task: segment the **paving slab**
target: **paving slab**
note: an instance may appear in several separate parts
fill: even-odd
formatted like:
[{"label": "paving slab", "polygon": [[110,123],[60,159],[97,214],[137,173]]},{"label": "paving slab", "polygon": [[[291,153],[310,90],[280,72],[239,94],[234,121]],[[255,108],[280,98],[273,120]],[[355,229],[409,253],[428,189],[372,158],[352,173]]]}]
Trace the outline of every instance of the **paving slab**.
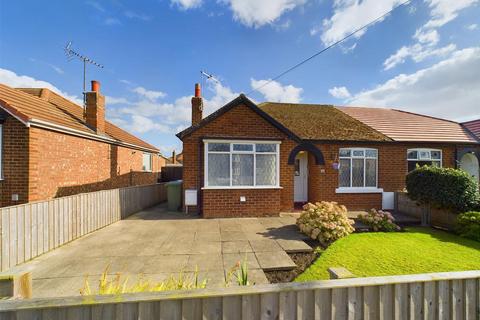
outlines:
[{"label": "paving slab", "polygon": [[236,231],[225,231],[221,232],[221,241],[232,241],[243,240],[247,240],[247,237],[245,233],[244,232]]},{"label": "paving slab", "polygon": [[220,270],[224,270],[223,261],[223,257],[221,253],[216,254],[202,255],[203,254],[190,255],[186,266],[184,271],[193,271],[197,270],[201,272],[206,271]]},{"label": "paving slab", "polygon": [[277,251],[273,252],[255,252],[255,255],[261,268],[266,271],[277,270],[289,270],[293,269],[297,266],[293,261],[288,255],[285,251]]},{"label": "paving slab", "polygon": [[285,252],[290,253],[297,253],[312,252],[313,250],[310,246],[303,241],[299,240],[293,240],[277,239],[276,241],[282,248]]},{"label": "paving slab", "polygon": [[277,243],[277,241],[270,239],[265,239],[261,240],[249,240],[251,246],[254,252],[268,252],[283,251],[282,247]]},{"label": "paving slab", "polygon": [[248,240],[240,240],[238,241],[228,241],[222,242],[222,252],[225,253],[236,253],[253,252],[253,250]]},{"label": "paving slab", "polygon": [[254,253],[224,253],[223,256],[223,262],[225,270],[229,270],[233,268],[238,264],[236,263],[242,263],[246,259],[247,263],[247,267],[250,269],[260,269],[260,266],[258,262]]},{"label": "paving slab", "polygon": [[294,219],[288,217],[254,218],[202,219],[197,216],[168,212],[166,206],[162,205],[141,212],[74,241],[23,264],[1,273],[3,275],[15,272],[32,272],[34,297],[78,295],[86,274],[95,284],[108,265],[110,274],[118,273],[129,276],[132,280],[142,275],[151,281],[162,281],[173,275],[180,276],[180,271],[184,270],[184,275],[192,275],[197,266],[200,278],[209,278],[209,287],[225,285],[225,274],[246,258],[251,282],[258,283],[268,283],[263,270],[290,269],[295,266],[286,252],[297,252],[310,250],[302,240],[306,238],[294,224]]}]

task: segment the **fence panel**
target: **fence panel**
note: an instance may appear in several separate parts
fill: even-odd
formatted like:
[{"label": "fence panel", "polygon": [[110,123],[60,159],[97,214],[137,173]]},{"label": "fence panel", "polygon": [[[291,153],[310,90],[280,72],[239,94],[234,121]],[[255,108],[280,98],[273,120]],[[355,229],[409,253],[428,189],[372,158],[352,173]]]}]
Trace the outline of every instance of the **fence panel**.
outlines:
[{"label": "fence panel", "polygon": [[15,206],[0,208],[0,271],[4,271],[16,265],[29,260],[85,235],[129,216],[134,213],[166,200],[166,189],[165,184],[156,184],[116,189],[80,194],[43,201],[34,202]]},{"label": "fence panel", "polygon": [[0,301],[0,319],[17,319],[34,315],[37,320],[51,319],[201,319],[375,319],[478,319],[480,315],[480,270],[470,271],[379,277],[330,280],[301,283],[292,283],[182,291],[143,293],[81,297],[51,298]]}]

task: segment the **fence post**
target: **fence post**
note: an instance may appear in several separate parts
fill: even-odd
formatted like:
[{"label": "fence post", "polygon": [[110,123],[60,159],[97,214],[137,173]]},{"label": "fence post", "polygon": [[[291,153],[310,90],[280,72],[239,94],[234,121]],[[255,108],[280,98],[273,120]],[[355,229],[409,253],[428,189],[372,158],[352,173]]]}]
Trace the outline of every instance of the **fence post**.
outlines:
[{"label": "fence post", "polygon": [[9,275],[0,277],[0,298],[12,298],[27,299],[32,297],[32,280],[31,273],[26,273]]}]

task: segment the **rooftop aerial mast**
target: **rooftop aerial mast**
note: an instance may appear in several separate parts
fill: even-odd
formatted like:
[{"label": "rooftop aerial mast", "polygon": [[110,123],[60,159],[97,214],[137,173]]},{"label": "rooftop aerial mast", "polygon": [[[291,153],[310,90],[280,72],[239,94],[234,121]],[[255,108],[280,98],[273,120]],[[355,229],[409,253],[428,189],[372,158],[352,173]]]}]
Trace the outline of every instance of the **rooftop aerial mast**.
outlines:
[{"label": "rooftop aerial mast", "polygon": [[104,66],[103,65],[96,62],[92,59],[86,56],[79,53],[72,49],[72,41],[68,42],[64,49],[66,55],[69,61],[75,58],[76,57],[82,61],[83,61],[83,99],[84,107],[85,109],[86,101],[86,67],[87,63],[91,64],[99,68],[104,68]]}]

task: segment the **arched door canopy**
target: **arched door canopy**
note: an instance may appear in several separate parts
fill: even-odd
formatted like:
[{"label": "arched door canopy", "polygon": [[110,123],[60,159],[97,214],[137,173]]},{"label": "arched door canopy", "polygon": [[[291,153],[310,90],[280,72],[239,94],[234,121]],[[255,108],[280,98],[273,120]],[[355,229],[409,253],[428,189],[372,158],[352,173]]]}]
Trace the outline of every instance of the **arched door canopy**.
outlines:
[{"label": "arched door canopy", "polygon": [[316,165],[324,165],[325,163],[324,157],[322,152],[314,145],[310,143],[302,143],[298,145],[291,151],[291,152],[288,159],[288,164],[292,166],[295,162],[295,158],[299,152],[303,151],[307,151],[313,155],[314,156]]}]

